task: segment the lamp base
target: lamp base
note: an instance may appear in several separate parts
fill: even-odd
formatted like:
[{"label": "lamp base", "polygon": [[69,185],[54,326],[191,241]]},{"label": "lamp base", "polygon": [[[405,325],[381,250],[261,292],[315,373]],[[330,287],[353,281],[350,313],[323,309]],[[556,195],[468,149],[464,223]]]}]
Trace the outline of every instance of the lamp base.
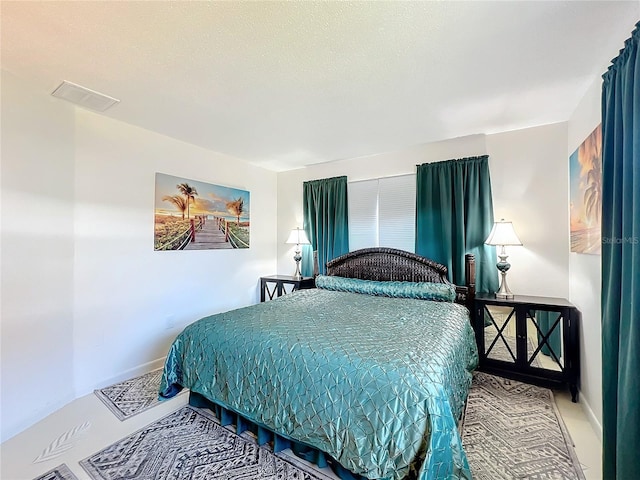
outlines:
[{"label": "lamp base", "polygon": [[496,266],[499,271],[501,275],[501,281],[499,289],[496,293],[496,298],[503,299],[510,299],[514,298],[514,294],[510,290],[507,283],[507,273],[510,268],[510,264],[507,260],[508,256],[506,253],[505,247],[503,244],[501,250],[498,254],[499,260]]},{"label": "lamp base", "polygon": [[496,293],[495,295],[497,299],[512,299],[514,298],[514,294],[511,293],[505,294]]},{"label": "lamp base", "polygon": [[501,283],[499,289],[496,293],[496,298],[503,299],[510,299],[514,298],[514,294],[510,290],[507,283],[506,277],[507,271],[501,271]]},{"label": "lamp base", "polygon": [[301,280],[302,278],[300,267],[300,263],[302,258],[301,253],[299,249],[296,249],[294,257],[294,259],[296,263],[296,268],[295,272],[293,276],[294,280]]}]

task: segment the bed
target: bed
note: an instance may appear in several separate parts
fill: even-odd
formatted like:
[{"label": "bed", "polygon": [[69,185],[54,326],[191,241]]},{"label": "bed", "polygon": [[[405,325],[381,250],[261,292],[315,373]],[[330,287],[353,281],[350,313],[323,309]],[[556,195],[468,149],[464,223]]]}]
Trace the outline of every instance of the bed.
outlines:
[{"label": "bed", "polygon": [[468,316],[474,293],[475,266],[473,256],[466,255],[467,286],[454,286],[447,281],[446,267],[412,253],[386,248],[370,248],[351,252],[327,263],[327,274],[316,277],[316,289],[301,290],[272,301],[206,317],[188,326],[174,341],[167,356],[160,389],[160,399],[170,398],[184,388],[190,389],[190,404],[213,408],[224,423],[235,423],[239,431],[250,428],[257,434],[259,443],[272,441],[275,452],[286,447],[323,467],[327,461],[342,478],[397,479],[437,479],[472,478],[457,427],[478,358],[474,333]]}]

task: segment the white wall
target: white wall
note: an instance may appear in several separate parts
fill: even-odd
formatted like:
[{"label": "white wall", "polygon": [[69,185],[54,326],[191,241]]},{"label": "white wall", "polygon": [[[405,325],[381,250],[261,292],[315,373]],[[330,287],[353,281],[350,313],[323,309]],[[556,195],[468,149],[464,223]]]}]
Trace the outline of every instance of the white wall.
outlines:
[{"label": "white wall", "polygon": [[[258,302],[258,278],[276,270],[276,174],[235,158],[212,152],[74,107],[65,102],[30,90],[13,77],[3,75],[2,96],[2,347],[2,437],[3,441],[71,400],[98,388],[160,366],[169,344],[182,327],[202,316]],[[221,250],[153,252],[154,174],[158,172],[249,190],[251,194],[251,248],[247,250]]]},{"label": "white wall", "polygon": [[569,227],[568,220],[568,160],[566,156],[567,123],[560,123],[487,136],[487,150],[490,156],[492,185],[495,218],[511,220],[522,243],[523,247],[508,247],[509,261],[512,266],[508,274],[508,282],[512,291],[517,294],[568,298],[569,293],[568,282]]},{"label": "white wall", "polygon": [[[275,269],[276,195],[276,174],[231,157],[215,153],[89,112],[78,110],[76,126],[76,217],[74,334],[76,381],[79,396],[91,391],[97,382],[105,385],[134,373],[148,361],[162,360],[171,341],[182,327],[202,316],[257,302],[258,298],[258,278]],[[251,194],[251,248],[244,250],[218,250],[153,252],[154,172],[249,190]]]},{"label": "white wall", "polygon": [[287,274],[293,271],[293,249],[284,243],[287,233],[297,225],[302,225],[302,181],[341,175],[347,175],[349,181],[361,180],[416,172],[415,165],[426,162],[488,154],[492,179],[495,216],[512,220],[524,246],[511,248],[509,258],[513,266],[509,276],[509,283],[514,293],[568,298],[568,198],[567,191],[568,179],[566,149],[566,124],[562,123],[493,135],[477,135],[422,145],[399,151],[323,164],[278,174],[278,273]]},{"label": "white wall", "polygon": [[1,193],[2,200],[1,225],[2,249],[0,255],[2,278],[1,290],[1,423],[3,440],[74,399],[73,358],[73,291],[74,139],[74,115],[72,107],[49,97],[47,93],[31,91],[18,79],[2,70],[1,83],[2,114],[1,137],[2,174]]},{"label": "white wall", "polygon": [[[582,317],[580,337],[581,387],[581,401],[593,425],[601,437],[602,431],[602,360],[601,337],[601,284],[602,276],[601,255],[569,253],[570,299],[581,311]],[[567,158],[601,122],[601,97],[602,79],[597,77],[568,122],[568,145]]]}]

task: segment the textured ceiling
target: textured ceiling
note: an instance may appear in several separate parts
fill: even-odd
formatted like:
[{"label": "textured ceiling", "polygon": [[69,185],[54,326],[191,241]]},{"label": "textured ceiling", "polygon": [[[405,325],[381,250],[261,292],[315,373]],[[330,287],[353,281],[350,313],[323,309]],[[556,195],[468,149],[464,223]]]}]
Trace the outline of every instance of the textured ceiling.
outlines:
[{"label": "textured ceiling", "polygon": [[567,120],[593,79],[602,73],[640,17],[640,3],[636,0],[625,2],[606,1],[498,2],[177,2],[2,2],[2,67],[48,93],[65,79],[120,99],[120,103],[105,115],[279,171],[309,164],[368,155],[470,134],[496,132]]}]

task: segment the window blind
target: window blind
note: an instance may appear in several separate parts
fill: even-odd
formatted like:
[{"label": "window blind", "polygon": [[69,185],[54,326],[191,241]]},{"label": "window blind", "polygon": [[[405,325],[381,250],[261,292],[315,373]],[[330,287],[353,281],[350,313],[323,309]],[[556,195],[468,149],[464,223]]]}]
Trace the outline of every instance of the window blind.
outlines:
[{"label": "window blind", "polygon": [[348,184],[349,222],[349,245],[351,251],[362,248],[378,246],[396,248],[412,252],[415,250],[415,214],[416,176],[412,174],[364,181],[352,182]]},{"label": "window blind", "polygon": [[416,200],[416,175],[404,175],[379,179],[378,196],[379,246],[396,248],[412,252],[415,250],[415,222]]},{"label": "window blind", "polygon": [[378,246],[378,180],[363,181],[348,183],[348,205],[349,227],[349,246],[351,251],[374,246]]}]

